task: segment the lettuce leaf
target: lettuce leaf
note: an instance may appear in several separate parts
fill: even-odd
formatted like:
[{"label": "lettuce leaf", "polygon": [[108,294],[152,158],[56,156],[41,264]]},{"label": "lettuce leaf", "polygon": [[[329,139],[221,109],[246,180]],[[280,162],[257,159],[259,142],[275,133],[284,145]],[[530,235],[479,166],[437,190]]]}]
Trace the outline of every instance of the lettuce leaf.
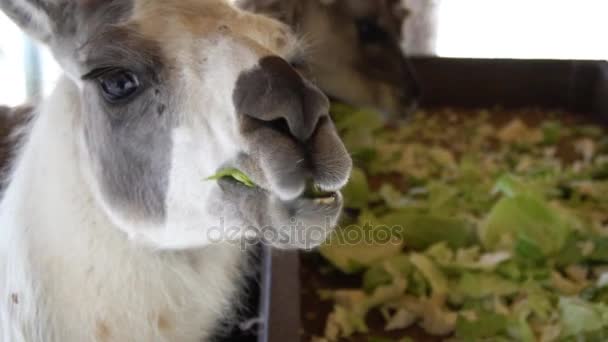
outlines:
[{"label": "lettuce leaf", "polygon": [[470,320],[461,315],[459,317],[456,325],[455,336],[466,341],[480,341],[481,339],[495,337],[504,334],[508,325],[509,320],[506,316],[492,312],[485,311],[483,312],[476,313],[476,317],[474,320]]},{"label": "lettuce leaf", "polygon": [[552,207],[547,203],[529,195],[517,194],[511,197],[504,197],[496,204],[480,227],[480,239],[485,248],[492,250],[503,247],[513,247],[513,243],[504,245],[506,241],[524,240],[530,248],[535,245],[544,256],[554,255],[562,249],[571,229],[568,221],[563,219],[558,210]]},{"label": "lettuce leaf", "polygon": [[446,242],[450,247],[457,248],[470,245],[475,238],[474,228],[465,221],[459,219],[430,214],[414,213],[407,211],[396,211],[379,218],[379,221],[388,226],[393,227],[399,227],[398,231],[408,247],[417,250],[423,250],[439,242]]},{"label": "lettuce leaf", "polygon": [[608,321],[608,306],[602,303],[596,304],[591,303],[575,298],[570,298],[562,297],[559,301],[559,311],[561,316],[562,326],[562,337],[579,336],[583,334],[605,329]]},{"label": "lettuce leaf", "polygon": [[231,168],[227,168],[229,169],[224,169],[213,175],[207,178],[206,180],[217,180],[228,177],[228,178],[232,178],[238,182],[248,187],[252,188],[256,186],[256,185],[246,174],[241,171],[237,169]]}]

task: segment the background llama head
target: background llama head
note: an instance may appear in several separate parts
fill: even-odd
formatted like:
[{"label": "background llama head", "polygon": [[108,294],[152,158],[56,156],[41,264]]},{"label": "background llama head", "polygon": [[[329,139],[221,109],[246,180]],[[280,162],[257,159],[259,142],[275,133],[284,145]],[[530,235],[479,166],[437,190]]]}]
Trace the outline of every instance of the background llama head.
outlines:
[{"label": "background llama head", "polygon": [[386,113],[395,115],[409,113],[416,105],[420,92],[415,75],[401,49],[403,23],[408,14],[402,0],[237,0],[238,4],[245,9],[270,15],[290,25],[302,36],[307,48],[308,57],[303,68],[328,96],[354,105],[374,107]]}]

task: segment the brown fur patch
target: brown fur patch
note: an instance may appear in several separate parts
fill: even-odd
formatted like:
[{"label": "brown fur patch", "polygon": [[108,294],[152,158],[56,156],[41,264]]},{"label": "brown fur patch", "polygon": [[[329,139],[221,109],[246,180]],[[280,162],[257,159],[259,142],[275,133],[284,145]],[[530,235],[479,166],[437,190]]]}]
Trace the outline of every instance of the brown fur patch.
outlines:
[{"label": "brown fur patch", "polygon": [[158,318],[157,323],[158,328],[161,332],[170,330],[174,327],[173,326],[170,321],[165,315],[161,314],[160,314]]},{"label": "brown fur patch", "polygon": [[[185,41],[184,45],[191,45],[188,40],[215,34],[229,36],[248,46],[261,55],[288,55],[293,52],[288,49],[297,46],[295,37],[286,25],[268,17],[256,15],[239,10],[224,2],[196,0],[172,1],[163,2],[159,1],[139,0],[134,17],[136,27],[140,35],[157,41],[160,46],[166,47],[165,52],[169,56],[180,50],[178,41]],[[184,28],[188,33],[184,34]]]},{"label": "brown fur patch", "polygon": [[104,342],[109,340],[111,336],[111,332],[110,329],[105,322],[101,321],[98,321],[96,327],[95,335],[98,340]]}]

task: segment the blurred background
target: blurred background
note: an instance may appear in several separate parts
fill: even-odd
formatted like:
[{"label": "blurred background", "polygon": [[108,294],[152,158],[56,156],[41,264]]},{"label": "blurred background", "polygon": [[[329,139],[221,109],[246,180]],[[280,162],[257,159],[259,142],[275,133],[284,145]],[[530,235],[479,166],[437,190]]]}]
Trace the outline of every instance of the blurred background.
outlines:
[{"label": "blurred background", "polygon": [[[608,59],[608,20],[604,19],[608,11],[608,1],[604,0],[403,0],[412,12],[404,28],[405,34],[404,49],[411,55],[431,55],[449,57],[555,59],[580,59],[601,60]],[[2,78],[0,85],[0,104],[16,105],[29,101],[35,101],[37,97],[51,92],[59,74],[59,69],[48,52],[27,39],[4,15],[0,13],[0,70]]]}]

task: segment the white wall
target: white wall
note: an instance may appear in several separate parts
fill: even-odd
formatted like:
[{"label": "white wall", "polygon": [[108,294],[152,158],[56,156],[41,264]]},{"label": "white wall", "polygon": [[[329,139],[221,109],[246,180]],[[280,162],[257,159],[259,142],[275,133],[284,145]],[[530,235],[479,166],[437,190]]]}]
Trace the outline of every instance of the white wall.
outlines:
[{"label": "white wall", "polygon": [[438,16],[438,33],[436,45],[436,51],[439,56],[472,57],[548,58],[571,59],[608,59],[608,0],[441,0]]},{"label": "white wall", "polygon": [[17,27],[4,16],[4,14],[0,13],[0,32],[3,32],[0,36],[0,104],[15,105],[22,103],[26,98],[26,89],[24,73],[25,68],[24,63],[24,57],[25,47],[23,41],[23,36]]}]

